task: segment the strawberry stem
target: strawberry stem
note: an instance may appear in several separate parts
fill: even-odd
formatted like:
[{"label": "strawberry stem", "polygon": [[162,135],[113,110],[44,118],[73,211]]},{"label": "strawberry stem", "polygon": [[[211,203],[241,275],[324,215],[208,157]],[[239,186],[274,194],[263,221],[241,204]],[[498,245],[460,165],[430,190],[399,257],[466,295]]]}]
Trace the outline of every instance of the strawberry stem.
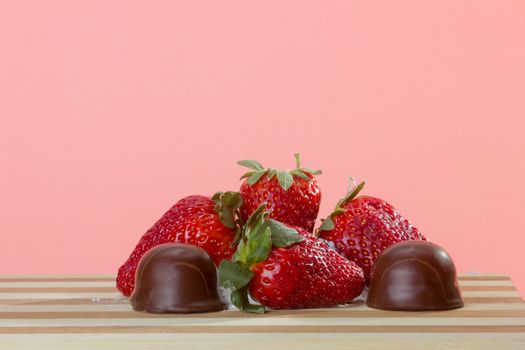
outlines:
[{"label": "strawberry stem", "polygon": [[344,206],[345,206],[355,198],[365,186],[365,181],[361,182],[359,185],[355,186],[355,180],[350,176],[350,182],[347,194],[337,204],[334,210],[326,219],[322,219],[322,223],[320,227],[316,231],[316,235],[318,236],[320,231],[329,231],[335,229],[335,224],[333,218],[345,212]]},{"label": "strawberry stem", "polygon": [[257,304],[250,303],[248,296],[249,290],[248,285],[255,274],[250,270],[253,265],[266,260],[270,254],[273,246],[282,248],[290,246],[304,240],[304,237],[299,234],[296,230],[272,219],[268,219],[269,214],[266,210],[266,205],[262,204],[248,219],[242,229],[238,242],[237,249],[233,256],[231,261],[227,260],[223,260],[219,266],[219,275],[220,283],[223,288],[231,289],[231,303],[241,310],[249,312],[264,313],[264,306]]},{"label": "strawberry stem", "polygon": [[294,156],[296,160],[296,168],[299,169],[300,169],[301,158],[299,153],[295,153]]},{"label": "strawberry stem", "polygon": [[[350,187],[348,192],[346,196],[338,203],[338,207],[340,208],[347,204],[356,197],[359,193],[364,187],[365,185],[365,181],[364,181],[359,184],[359,185]],[[350,181],[355,183],[355,182],[352,177],[351,179],[350,177]]]}]

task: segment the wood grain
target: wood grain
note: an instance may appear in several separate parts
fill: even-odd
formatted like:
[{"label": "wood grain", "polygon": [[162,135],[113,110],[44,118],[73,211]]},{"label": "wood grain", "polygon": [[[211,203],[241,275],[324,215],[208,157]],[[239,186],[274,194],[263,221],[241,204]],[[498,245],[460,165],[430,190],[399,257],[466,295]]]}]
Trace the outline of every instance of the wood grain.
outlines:
[{"label": "wood grain", "polygon": [[156,315],[136,312],[132,310],[127,299],[122,297],[114,288],[114,276],[51,275],[0,276],[0,349],[125,349],[173,349],[175,341],[177,349],[209,349],[211,344],[218,350],[246,346],[234,333],[242,334],[241,339],[251,339],[262,344],[250,344],[250,350],[266,348],[339,349],[351,343],[364,350],[377,345],[384,349],[434,348],[477,349],[525,349],[525,304],[508,276],[498,274],[482,275],[459,275],[459,283],[465,303],[465,308],[436,312],[405,312],[370,309],[361,302],[333,308],[298,310],[275,310],[263,315],[248,314],[233,310],[214,313],[182,315]]}]

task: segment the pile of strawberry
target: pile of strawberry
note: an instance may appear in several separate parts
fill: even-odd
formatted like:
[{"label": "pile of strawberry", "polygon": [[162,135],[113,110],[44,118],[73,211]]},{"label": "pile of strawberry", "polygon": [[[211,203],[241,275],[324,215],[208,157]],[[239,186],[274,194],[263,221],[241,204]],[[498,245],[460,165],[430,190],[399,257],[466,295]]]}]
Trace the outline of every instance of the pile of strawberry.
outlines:
[{"label": "pile of strawberry", "polygon": [[130,256],[118,271],[117,288],[126,296],[130,296],[134,288],[135,273],[140,259],[150,249],[160,244],[173,242],[193,244],[205,249],[218,266],[221,286],[231,289],[231,303],[240,309],[252,312],[264,312],[265,306],[278,309],[324,307],[348,303],[362,292],[364,286],[368,284],[373,264],[380,253],[392,244],[407,240],[427,240],[424,236],[414,227],[392,206],[383,200],[368,196],[358,196],[365,183],[353,186],[317,230],[313,230],[320,206],[321,192],[315,176],[322,172],[300,166],[300,156],[296,154],[296,168],[290,171],[266,168],[255,160],[244,160],[237,163],[251,169],[240,178],[244,179],[239,192],[219,192],[211,197],[196,195],[185,197],[178,202],[155,223],[142,237]]}]

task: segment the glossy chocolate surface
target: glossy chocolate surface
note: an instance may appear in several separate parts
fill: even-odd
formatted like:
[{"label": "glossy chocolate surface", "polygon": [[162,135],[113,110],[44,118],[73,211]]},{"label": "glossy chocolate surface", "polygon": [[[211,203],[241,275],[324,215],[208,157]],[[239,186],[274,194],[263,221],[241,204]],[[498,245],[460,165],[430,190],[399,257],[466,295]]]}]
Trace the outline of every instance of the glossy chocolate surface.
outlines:
[{"label": "glossy chocolate surface", "polygon": [[147,252],[140,261],[137,270],[134,290],[129,299],[134,310],[152,313],[191,313],[219,311],[228,307],[220,301],[217,274],[218,274],[216,266],[205,250],[199,247],[187,244],[170,243],[160,245]]},{"label": "glossy chocolate surface", "polygon": [[392,310],[418,311],[431,310],[447,310],[462,307],[463,303],[458,286],[456,271],[453,261],[447,252],[438,245],[425,241],[405,241],[393,245],[382,252],[376,261],[372,270],[371,281],[367,299],[367,306],[374,308]]}]

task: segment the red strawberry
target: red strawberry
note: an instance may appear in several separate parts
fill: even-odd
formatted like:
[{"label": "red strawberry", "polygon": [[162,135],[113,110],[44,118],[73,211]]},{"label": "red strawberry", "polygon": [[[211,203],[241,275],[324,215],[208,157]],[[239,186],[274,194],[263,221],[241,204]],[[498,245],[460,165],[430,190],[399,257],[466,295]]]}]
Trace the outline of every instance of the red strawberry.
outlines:
[{"label": "red strawberry", "polygon": [[262,204],[266,204],[271,218],[287,224],[303,228],[312,233],[319,210],[321,197],[320,187],[314,176],[322,172],[300,166],[300,155],[295,153],[296,161],[296,168],[290,171],[284,171],[270,168],[266,169],[258,162],[254,160],[242,160],[237,163],[253,170],[244,174],[241,178],[248,178],[243,183],[240,190],[242,197],[241,216],[244,221]]},{"label": "red strawberry", "polygon": [[[231,299],[233,304],[242,310],[253,312],[264,312],[264,305],[276,309],[308,308],[323,307],[347,303],[362,292],[365,280],[362,269],[352,262],[344,258],[310,233],[301,228],[289,226],[272,219],[268,220],[263,205],[250,218],[244,227],[243,238],[239,243],[238,248],[231,261],[223,260],[218,268],[222,287],[232,289]],[[252,298],[263,305],[249,304],[248,291]]]},{"label": "red strawberry", "polygon": [[339,201],[334,211],[322,224],[318,230],[319,237],[325,240],[334,247],[336,251],[363,268],[368,285],[373,264],[382,251],[393,244],[401,241],[414,240],[427,240],[424,235],[419,232],[417,228],[413,227],[393,206],[381,199],[368,196],[356,197],[364,186],[364,181],[351,191],[343,199]]},{"label": "red strawberry", "polygon": [[144,234],[127,260],[119,269],[117,279],[117,289],[126,296],[130,295],[134,287],[135,271],[140,260],[146,252],[157,245],[170,242],[187,243],[193,244],[205,249],[217,265],[224,259],[230,259],[235,250],[233,243],[236,233],[240,234],[235,217],[235,213],[239,208],[241,200],[239,192],[219,192],[211,198],[198,195],[189,196],[182,199],[178,202],[167,212]]}]

